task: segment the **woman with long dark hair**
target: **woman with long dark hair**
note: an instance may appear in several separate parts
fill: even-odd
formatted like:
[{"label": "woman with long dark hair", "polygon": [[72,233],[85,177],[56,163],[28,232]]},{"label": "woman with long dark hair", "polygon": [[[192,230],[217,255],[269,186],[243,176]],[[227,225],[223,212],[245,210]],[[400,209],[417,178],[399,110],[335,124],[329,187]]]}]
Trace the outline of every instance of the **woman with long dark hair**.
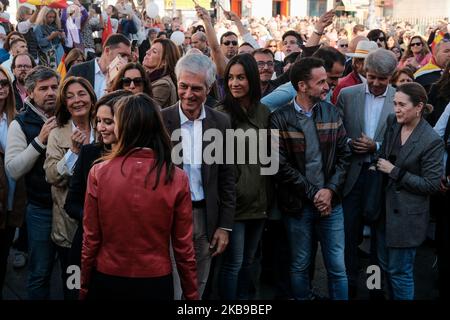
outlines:
[{"label": "woman with long dark hair", "polygon": [[141,64],[137,63],[130,62],[123,66],[113,81],[111,85],[110,92],[113,92],[117,90],[124,89],[128,90],[134,94],[141,93],[145,93],[152,97],[152,86],[149,78],[147,74]]},{"label": "woman with long dark hair", "polygon": [[377,169],[385,175],[387,183],[383,191],[384,203],[377,229],[378,255],[379,263],[387,276],[388,288],[390,297],[395,300],[414,300],[414,264],[417,247],[421,245],[426,238],[429,220],[430,195],[439,191],[443,172],[443,157],[444,149],[442,140],[429,124],[423,118],[424,114],[431,112],[432,106],[427,103],[427,94],[424,88],[418,83],[413,82],[400,85],[397,89],[394,99],[394,108],[395,114],[388,117],[386,131],[377,164]]},{"label": "woman with long dark hair", "polygon": [[429,99],[429,103],[434,106],[433,112],[426,117],[426,120],[430,123],[431,127],[435,125],[450,101],[450,62],[449,62],[442,73],[441,78],[435,83],[431,86],[430,91],[428,95]]},{"label": "woman with long dark hair", "polygon": [[149,73],[149,77],[152,84],[153,99],[163,108],[173,105],[178,99],[176,85],[177,81],[175,73],[175,67],[177,62],[181,56],[178,48],[170,39],[158,39],[153,40],[151,48],[147,52],[143,62],[144,69]]},{"label": "woman with long dark hair", "polygon": [[95,143],[83,145],[80,150],[73,174],[69,184],[69,188],[64,207],[65,211],[70,217],[78,222],[78,227],[73,239],[70,251],[69,261],[70,265],[81,265],[81,251],[83,230],[82,226],[83,208],[89,170],[97,159],[111,151],[111,150],[117,142],[117,138],[114,132],[115,123],[114,122],[114,113],[113,106],[120,98],[132,95],[131,91],[125,90],[117,90],[102,97],[95,105],[96,139]]},{"label": "woman with long dark hair", "polygon": [[[7,135],[9,126],[16,116],[15,101],[14,93],[11,81],[6,71],[0,65],[0,300],[2,300],[2,291],[7,269],[7,260],[16,229],[16,227],[21,227],[24,221],[24,217],[26,201],[26,197],[23,179],[16,181],[10,177],[5,168],[4,160],[7,142]],[[21,232],[26,231],[22,229]]]},{"label": "woman with long dark hair", "polygon": [[[244,147],[245,153],[236,153],[236,197],[237,201],[236,206],[235,221],[228,246],[224,254],[224,258],[219,275],[219,290],[221,298],[229,300],[242,299],[248,299],[251,280],[251,269],[262,234],[268,207],[266,181],[265,176],[261,175],[261,163],[251,164],[250,157],[254,156],[254,152],[262,147],[260,140],[250,142],[245,139],[237,139],[237,143],[242,145],[237,145],[237,151]],[[225,71],[224,87],[225,91],[225,96],[217,109],[230,115],[233,129],[241,129],[256,137],[260,137],[260,129],[267,129],[269,124],[269,111],[266,106],[260,103],[261,92],[258,68],[255,60],[251,54],[241,54],[230,59]],[[244,161],[239,161],[240,156],[244,156]]]},{"label": "woman with long dark hair", "polygon": [[84,234],[83,239],[80,298],[97,299],[139,299],[172,300],[174,295],[169,245],[172,245],[185,299],[198,299],[197,286],[196,265],[193,244],[192,206],[188,179],[185,173],[171,162],[171,141],[162,121],[160,109],[147,94],[139,94],[122,98],[115,105],[115,133],[118,139],[117,145],[112,152],[103,158],[104,162],[94,165],[89,174],[83,221]]}]

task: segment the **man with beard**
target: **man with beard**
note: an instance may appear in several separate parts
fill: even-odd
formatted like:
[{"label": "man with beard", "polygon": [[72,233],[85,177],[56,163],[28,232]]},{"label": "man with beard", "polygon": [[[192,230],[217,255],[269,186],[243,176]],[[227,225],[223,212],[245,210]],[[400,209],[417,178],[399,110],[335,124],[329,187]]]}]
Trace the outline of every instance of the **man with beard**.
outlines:
[{"label": "man with beard", "polygon": [[276,87],[271,80],[274,72],[274,54],[268,49],[259,48],[253,51],[252,54],[255,59],[257,63],[260,77],[260,82],[262,97],[266,96],[268,94],[273,91]]},{"label": "man with beard", "polygon": [[[374,159],[383,141],[386,125],[386,121],[389,114],[394,112],[394,101],[395,89],[389,84],[391,78],[397,67],[397,61],[395,55],[390,51],[383,49],[377,49],[368,54],[364,62],[364,66],[367,82],[342,89],[338,97],[337,108],[342,112],[345,128],[349,137],[347,142],[352,152],[348,173],[343,192],[343,203],[345,219],[345,260],[349,283],[349,294],[352,299],[357,298],[357,282],[359,277],[358,254],[358,246],[363,240],[363,212],[367,195],[364,191],[372,183],[368,176],[370,164]],[[376,245],[375,232],[371,232],[371,259],[370,264],[378,264],[376,252]],[[382,292],[371,290],[371,297],[376,299]]]},{"label": "man with beard", "polygon": [[27,222],[30,257],[29,274],[27,283],[28,299],[39,300],[49,299],[51,273],[55,256],[55,249],[50,236],[52,227],[52,200],[50,184],[46,180],[43,166],[46,155],[46,145],[50,131],[57,126],[54,114],[58,89],[59,77],[55,71],[47,67],[37,66],[28,73],[25,79],[25,87],[29,95],[24,103],[25,111],[20,114],[11,122],[8,132],[5,160],[6,169],[15,181],[24,176],[27,195],[26,224]]},{"label": "man with beard", "polygon": [[290,73],[291,83],[297,93],[296,97],[288,104],[275,110],[271,116],[271,128],[279,131],[279,161],[280,169],[275,177],[278,182],[278,207],[285,216],[286,227],[291,255],[290,270],[293,299],[304,300],[311,298],[310,279],[310,267],[315,256],[313,231],[317,229],[328,276],[330,298],[334,300],[348,300],[348,289],[344,258],[345,237],[344,230],[344,217],[340,198],[351,154],[345,130],[338,109],[324,100],[329,90],[328,77],[323,60],[313,57],[301,59],[294,64]]},{"label": "man with beard", "polygon": [[25,99],[29,96],[25,88],[25,78],[27,74],[31,69],[35,67],[35,62],[31,56],[27,53],[22,53],[17,55],[13,58],[12,65],[12,69],[14,77],[13,85],[14,95],[15,95],[16,109],[18,112],[22,111],[24,104]]}]

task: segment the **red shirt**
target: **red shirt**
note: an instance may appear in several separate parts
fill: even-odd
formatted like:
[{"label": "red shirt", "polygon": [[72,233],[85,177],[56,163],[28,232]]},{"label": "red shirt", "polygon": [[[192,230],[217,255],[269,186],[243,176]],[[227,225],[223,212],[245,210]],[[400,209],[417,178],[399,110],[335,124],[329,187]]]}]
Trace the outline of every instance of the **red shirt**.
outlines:
[{"label": "red shirt", "polygon": [[333,92],[333,94],[331,100],[332,104],[336,104],[340,91],[344,88],[356,85],[362,83],[362,81],[358,74],[354,71],[352,71],[352,72],[343,78],[341,78]]},{"label": "red shirt", "polygon": [[155,155],[151,149],[141,149],[131,154],[128,158],[120,157],[95,165],[89,174],[84,211],[83,224],[84,231],[82,253],[81,288],[80,297],[83,298],[87,292],[92,268],[109,275],[134,278],[139,277],[160,277],[170,274],[172,270],[169,248],[171,240],[184,295],[187,299],[198,299],[196,265],[193,243],[193,229],[192,206],[187,175],[181,169],[174,167],[172,183],[164,184],[166,174],[163,166],[157,189],[153,190],[157,172],[155,168],[149,176],[145,186],[145,178],[149,170],[155,163]]}]

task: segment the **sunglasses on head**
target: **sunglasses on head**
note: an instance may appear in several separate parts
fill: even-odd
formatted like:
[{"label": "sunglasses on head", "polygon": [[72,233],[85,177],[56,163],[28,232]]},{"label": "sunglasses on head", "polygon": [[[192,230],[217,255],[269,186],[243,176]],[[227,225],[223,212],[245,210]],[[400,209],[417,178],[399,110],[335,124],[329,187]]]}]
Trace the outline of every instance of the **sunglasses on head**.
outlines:
[{"label": "sunglasses on head", "polygon": [[142,85],[144,83],[144,79],[142,77],[134,78],[129,78],[125,77],[123,78],[122,79],[122,84],[125,86],[130,86],[132,81],[136,86]]},{"label": "sunglasses on head", "polygon": [[5,87],[9,86],[9,82],[10,84],[9,80],[5,79],[1,79],[3,80],[0,80],[0,87]]},{"label": "sunglasses on head", "polygon": [[238,44],[238,42],[233,40],[234,41],[226,41],[222,43],[226,46],[229,46],[231,43],[233,46],[237,46]]}]

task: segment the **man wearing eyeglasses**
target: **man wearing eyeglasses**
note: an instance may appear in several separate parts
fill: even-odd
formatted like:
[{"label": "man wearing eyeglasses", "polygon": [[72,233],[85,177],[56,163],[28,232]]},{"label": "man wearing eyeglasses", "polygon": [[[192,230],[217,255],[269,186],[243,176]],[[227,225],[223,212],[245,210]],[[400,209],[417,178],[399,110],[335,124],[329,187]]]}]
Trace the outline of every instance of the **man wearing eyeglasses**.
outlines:
[{"label": "man wearing eyeglasses", "polygon": [[255,59],[257,63],[260,77],[260,84],[261,88],[262,96],[263,97],[272,92],[276,88],[275,84],[271,81],[274,71],[274,56],[271,50],[267,49],[260,48],[253,51],[252,55]]},{"label": "man wearing eyeglasses", "polygon": [[27,98],[28,94],[25,85],[25,78],[28,72],[36,65],[34,59],[27,53],[22,53],[17,55],[13,58],[12,65],[12,71],[14,76],[14,80],[12,84],[15,96],[16,109],[19,113],[23,108],[23,101]]}]

